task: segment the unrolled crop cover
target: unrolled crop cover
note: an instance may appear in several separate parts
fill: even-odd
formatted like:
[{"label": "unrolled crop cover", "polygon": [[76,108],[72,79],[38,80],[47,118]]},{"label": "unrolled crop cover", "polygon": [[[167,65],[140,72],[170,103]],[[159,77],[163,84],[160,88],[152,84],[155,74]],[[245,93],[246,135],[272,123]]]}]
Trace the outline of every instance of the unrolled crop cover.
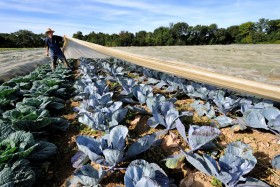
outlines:
[{"label": "unrolled crop cover", "polygon": [[109,56],[103,54],[93,50],[93,49],[90,48],[80,44],[71,40],[67,40],[65,43],[64,48],[64,53],[67,59],[68,58],[72,58],[77,59],[81,57],[92,58],[108,58]]}]

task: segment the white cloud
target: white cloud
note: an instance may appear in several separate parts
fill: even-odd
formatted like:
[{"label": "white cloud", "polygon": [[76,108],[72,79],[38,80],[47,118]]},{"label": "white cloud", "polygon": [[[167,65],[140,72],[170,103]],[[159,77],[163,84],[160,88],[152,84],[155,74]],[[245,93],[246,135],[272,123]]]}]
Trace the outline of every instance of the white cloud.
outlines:
[{"label": "white cloud", "polygon": [[157,0],[139,0],[137,1],[129,0],[50,0],[46,1],[34,0],[0,0],[0,18],[1,24],[6,26],[0,28],[0,32],[12,32],[23,28],[31,30],[38,33],[42,32],[47,27],[53,27],[60,33],[70,35],[79,30],[88,33],[92,31],[109,33],[118,32],[122,30],[127,30],[133,32],[140,30],[152,31],[159,26],[167,26],[171,22],[185,21],[191,25],[216,23],[220,26],[224,27],[235,24],[239,24],[246,21],[257,21],[257,19],[262,17],[274,19],[280,17],[280,3],[276,0],[269,0],[265,1],[259,0],[234,0],[222,1],[214,0],[192,1]]},{"label": "white cloud", "polygon": [[26,3],[25,1],[18,1],[12,0],[14,1],[0,1],[0,9],[6,9],[22,11],[29,12],[37,12],[41,13],[54,14],[58,12],[56,11],[51,9],[47,9],[43,7],[31,5]]}]

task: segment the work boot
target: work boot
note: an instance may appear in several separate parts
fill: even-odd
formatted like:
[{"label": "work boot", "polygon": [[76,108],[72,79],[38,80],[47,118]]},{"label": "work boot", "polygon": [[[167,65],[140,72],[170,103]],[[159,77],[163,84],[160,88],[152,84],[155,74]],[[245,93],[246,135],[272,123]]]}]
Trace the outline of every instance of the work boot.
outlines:
[{"label": "work boot", "polygon": [[56,63],[52,61],[50,65],[51,68],[53,72],[55,71],[56,67]]},{"label": "work boot", "polygon": [[66,60],[61,61],[63,62],[65,68],[69,68],[70,67],[68,61]]}]

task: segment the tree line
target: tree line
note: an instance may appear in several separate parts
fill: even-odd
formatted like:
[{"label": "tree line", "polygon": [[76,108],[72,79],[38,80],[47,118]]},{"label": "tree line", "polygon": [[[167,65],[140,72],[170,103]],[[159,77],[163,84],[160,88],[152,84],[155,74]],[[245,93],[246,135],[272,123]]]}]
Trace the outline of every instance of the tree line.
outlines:
[{"label": "tree line", "polygon": [[43,34],[36,34],[31,31],[25,30],[20,30],[18,31],[13,33],[7,34],[9,33],[0,33],[0,48],[31,48],[42,47],[45,45],[44,42],[45,35]]},{"label": "tree line", "polygon": [[[274,43],[280,43],[280,19],[272,20],[262,18],[255,22],[247,22],[240,25],[236,25],[225,28],[219,28],[217,24],[191,26],[184,22],[172,23],[167,27],[162,26],[155,29],[153,32],[141,31],[134,33],[126,31],[122,31],[118,34],[108,34],[101,32],[92,32],[87,35],[83,35],[81,31],[76,32],[73,36],[75,38],[94,43],[106,46],[161,46],[184,45],[203,45],[226,44],[245,44]],[[0,33],[0,47],[14,47],[18,48],[25,47],[44,47],[44,34],[34,34],[33,32],[26,30],[20,30],[11,34],[4,33]]]},{"label": "tree line", "polygon": [[152,32],[141,31],[134,33],[136,34],[126,31],[122,31],[118,34],[109,34],[92,32],[87,35],[83,35],[81,31],[79,31],[73,35],[73,37],[79,39],[98,44],[106,46],[161,46],[184,45],[203,45],[226,44],[246,44],[269,43],[280,43],[280,19],[274,20],[270,20],[262,18],[257,22],[247,22],[240,25],[236,25],[225,28],[219,28],[217,24],[191,26],[184,22],[172,23],[167,27],[161,27],[157,28]]}]

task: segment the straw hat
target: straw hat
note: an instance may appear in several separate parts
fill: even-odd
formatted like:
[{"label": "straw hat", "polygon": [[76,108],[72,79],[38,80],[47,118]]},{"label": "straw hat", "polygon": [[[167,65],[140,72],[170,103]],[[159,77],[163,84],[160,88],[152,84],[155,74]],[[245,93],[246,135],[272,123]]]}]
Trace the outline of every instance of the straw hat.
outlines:
[{"label": "straw hat", "polygon": [[45,34],[46,34],[50,32],[54,33],[55,31],[50,28],[47,28],[46,32],[45,30]]}]

